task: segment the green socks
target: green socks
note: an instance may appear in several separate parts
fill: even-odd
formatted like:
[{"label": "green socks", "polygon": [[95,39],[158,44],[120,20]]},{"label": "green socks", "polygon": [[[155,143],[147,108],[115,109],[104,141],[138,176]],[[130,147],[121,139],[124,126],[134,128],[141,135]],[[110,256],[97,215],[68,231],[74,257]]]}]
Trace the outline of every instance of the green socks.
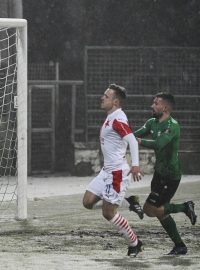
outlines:
[{"label": "green socks", "polygon": [[180,204],[178,204],[166,203],[164,206],[164,211],[166,215],[169,214],[174,213],[185,212],[185,205],[184,203]]},{"label": "green socks", "polygon": [[171,239],[175,244],[176,245],[178,245],[183,244],[184,246],[182,239],[181,238],[177,229],[176,224],[172,217],[171,216],[167,216],[162,220],[160,220],[160,222],[162,226],[165,230]]}]

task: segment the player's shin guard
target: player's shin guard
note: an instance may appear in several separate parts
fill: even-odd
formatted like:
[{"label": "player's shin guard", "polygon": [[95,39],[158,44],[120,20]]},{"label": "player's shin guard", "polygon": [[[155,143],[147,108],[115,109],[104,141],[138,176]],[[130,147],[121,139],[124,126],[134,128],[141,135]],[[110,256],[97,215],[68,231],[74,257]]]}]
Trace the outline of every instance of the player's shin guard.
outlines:
[{"label": "player's shin guard", "polygon": [[110,220],[110,224],[111,223],[115,226],[119,233],[123,235],[123,236],[128,242],[130,246],[136,246],[138,242],[137,237],[129,225],[127,220],[118,213],[116,213],[116,215]]}]

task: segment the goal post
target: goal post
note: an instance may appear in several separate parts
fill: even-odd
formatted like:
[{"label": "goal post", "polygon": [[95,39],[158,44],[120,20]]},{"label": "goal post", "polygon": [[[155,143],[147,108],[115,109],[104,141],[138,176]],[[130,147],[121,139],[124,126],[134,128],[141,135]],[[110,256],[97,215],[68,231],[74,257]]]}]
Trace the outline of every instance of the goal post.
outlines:
[{"label": "goal post", "polygon": [[10,190],[8,186],[10,182],[14,185],[12,199],[16,196],[17,204],[17,209],[16,218],[19,220],[23,220],[27,218],[27,21],[24,19],[19,19],[1,18],[0,21],[0,181],[7,181],[4,179],[8,179],[7,187],[1,193],[5,193],[0,201],[3,202],[3,199],[7,197],[6,191]]}]

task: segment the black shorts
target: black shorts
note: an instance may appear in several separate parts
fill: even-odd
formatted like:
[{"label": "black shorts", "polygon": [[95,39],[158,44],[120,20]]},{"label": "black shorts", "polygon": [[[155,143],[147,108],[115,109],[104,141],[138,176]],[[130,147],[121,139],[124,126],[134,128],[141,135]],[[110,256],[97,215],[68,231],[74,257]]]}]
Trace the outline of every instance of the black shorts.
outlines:
[{"label": "black shorts", "polygon": [[180,181],[180,180],[169,179],[169,177],[164,177],[155,172],[151,183],[151,192],[148,197],[146,201],[151,204],[157,207],[159,207],[165,204],[166,203],[170,202],[170,201],[174,195],[179,185]]}]

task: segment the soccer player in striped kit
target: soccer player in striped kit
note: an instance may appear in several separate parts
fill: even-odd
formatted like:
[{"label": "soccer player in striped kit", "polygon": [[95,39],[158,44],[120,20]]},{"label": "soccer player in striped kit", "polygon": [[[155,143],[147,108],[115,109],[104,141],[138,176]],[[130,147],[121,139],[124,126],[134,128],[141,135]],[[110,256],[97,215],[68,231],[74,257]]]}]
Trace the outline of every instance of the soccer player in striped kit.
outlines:
[{"label": "soccer player in striped kit", "polygon": [[[130,182],[131,174],[135,182],[141,180],[141,174],[139,166],[139,159],[138,144],[128,124],[128,121],[126,116],[122,109],[123,103],[126,97],[126,91],[124,87],[112,83],[104,93],[101,99],[101,108],[105,110],[107,114],[107,118],[101,128],[100,135],[100,142],[104,160],[104,166],[100,172],[89,184],[83,198],[83,204],[85,208],[92,209],[98,201],[102,200],[102,213],[105,219],[109,221],[128,242],[128,256],[132,256],[135,257],[142,249],[142,242],[137,237],[125,218],[118,213],[118,208],[124,200],[127,189]],[[129,144],[132,163],[131,169],[129,166],[125,157],[127,148]]]}]

